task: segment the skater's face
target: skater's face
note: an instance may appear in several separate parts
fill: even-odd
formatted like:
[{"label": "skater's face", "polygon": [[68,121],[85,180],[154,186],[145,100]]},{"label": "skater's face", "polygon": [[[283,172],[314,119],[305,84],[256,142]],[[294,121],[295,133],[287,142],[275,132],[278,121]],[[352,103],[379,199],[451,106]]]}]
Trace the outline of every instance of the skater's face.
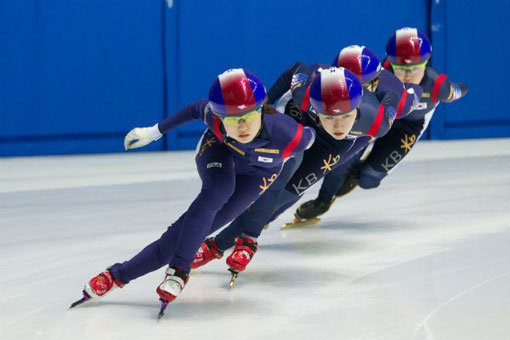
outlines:
[{"label": "skater's face", "polygon": [[252,141],[257,135],[261,127],[261,108],[258,108],[239,116],[229,117],[220,117],[222,121],[228,136],[241,143],[248,143]]},{"label": "skater's face", "polygon": [[413,65],[407,66],[394,64],[392,63],[393,72],[395,75],[401,82],[411,84],[415,84],[419,85],[422,80],[423,79],[426,67],[426,62],[422,62],[424,63]]},{"label": "skater's face", "polygon": [[351,130],[355,122],[357,115],[357,109],[356,109],[344,114],[335,116],[318,113],[318,116],[322,126],[327,133],[337,140],[344,139]]}]

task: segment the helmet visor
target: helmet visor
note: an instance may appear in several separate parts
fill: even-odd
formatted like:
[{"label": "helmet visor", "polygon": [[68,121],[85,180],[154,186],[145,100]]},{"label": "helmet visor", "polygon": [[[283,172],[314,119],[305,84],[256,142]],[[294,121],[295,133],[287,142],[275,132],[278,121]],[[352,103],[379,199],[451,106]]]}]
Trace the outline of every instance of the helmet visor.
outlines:
[{"label": "helmet visor", "polygon": [[362,84],[362,86],[366,89],[371,92],[375,92],[379,84],[379,77],[375,77],[375,78],[369,81]]},{"label": "helmet visor", "polygon": [[231,126],[236,126],[240,124],[241,122],[250,123],[252,122],[259,117],[260,117],[262,109],[262,106],[259,106],[259,107],[255,109],[236,116],[231,116],[217,115],[221,120],[223,124]]},{"label": "helmet visor", "polygon": [[411,65],[402,65],[391,63],[391,65],[395,73],[403,74],[408,73],[415,74],[422,70],[426,65],[428,61],[425,61],[420,63]]}]

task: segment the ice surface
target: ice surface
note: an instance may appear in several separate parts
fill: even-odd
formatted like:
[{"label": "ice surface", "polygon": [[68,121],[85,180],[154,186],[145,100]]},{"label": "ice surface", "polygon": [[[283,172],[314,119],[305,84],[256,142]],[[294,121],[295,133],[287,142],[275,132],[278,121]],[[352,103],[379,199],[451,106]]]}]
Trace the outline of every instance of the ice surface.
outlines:
[{"label": "ice surface", "polygon": [[[213,262],[194,272],[182,295],[168,307],[166,315],[159,323],[155,320],[160,307],[155,290],[163,276],[164,268],[136,280],[99,301],[68,311],[69,305],[80,296],[83,283],[112,263],[126,260],[162,233],[187,207],[200,187],[191,152],[12,158],[0,158],[0,339],[295,339],[464,339],[509,340],[510,327],[510,139],[472,141],[420,142],[405,161],[374,191],[357,190],[337,202],[319,225],[280,231],[280,225],[291,220],[293,209],[281,216],[259,239],[259,251],[245,273],[240,274],[233,289],[227,290],[230,275],[223,260]],[[304,199],[314,198],[318,189],[316,184]]]}]

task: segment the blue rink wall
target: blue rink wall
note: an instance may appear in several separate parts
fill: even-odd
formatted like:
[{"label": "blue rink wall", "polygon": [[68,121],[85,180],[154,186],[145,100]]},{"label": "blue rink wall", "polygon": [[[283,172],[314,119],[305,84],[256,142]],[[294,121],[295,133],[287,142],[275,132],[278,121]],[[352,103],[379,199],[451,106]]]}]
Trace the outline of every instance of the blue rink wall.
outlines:
[{"label": "blue rink wall", "polygon": [[[249,0],[175,0],[171,1],[111,0],[37,0],[0,0],[0,156],[116,152],[123,152],[123,137],[132,127],[152,125],[192,101],[207,96],[209,86],[216,75],[231,67],[244,67],[259,75],[268,88],[285,68],[295,61],[330,63],[341,48],[351,44],[366,45],[383,58],[385,43],[395,29],[405,26],[416,27],[430,36],[433,46],[432,66],[446,74],[453,80],[467,82],[470,87],[469,95],[456,103],[440,104],[424,138],[439,139],[510,137],[510,115],[502,100],[510,72],[502,67],[510,54],[510,47],[505,43],[508,31],[503,24],[510,13],[510,0],[473,2],[434,0],[351,1],[331,0],[304,1],[290,0],[271,1]],[[193,149],[205,126],[200,122],[193,122],[177,129],[140,151]]]}]

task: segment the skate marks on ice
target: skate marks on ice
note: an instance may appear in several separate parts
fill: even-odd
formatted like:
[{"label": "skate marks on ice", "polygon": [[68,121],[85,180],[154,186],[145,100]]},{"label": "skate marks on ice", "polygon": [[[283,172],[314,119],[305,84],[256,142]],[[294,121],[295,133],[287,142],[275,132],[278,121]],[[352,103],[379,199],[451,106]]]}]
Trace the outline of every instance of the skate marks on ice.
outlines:
[{"label": "skate marks on ice", "polygon": [[[276,221],[260,238],[260,248],[247,270],[237,278],[234,290],[225,289],[230,277],[224,259],[208,264],[199,276],[194,274],[178,299],[170,304],[161,323],[154,322],[160,305],[155,290],[164,275],[163,269],[140,279],[96,302],[68,311],[69,304],[81,291],[86,280],[113,262],[125,260],[157,236],[185,209],[191,180],[182,182],[170,179],[165,183],[129,184],[129,178],[119,185],[72,188],[68,185],[51,190],[51,183],[42,178],[38,191],[14,191],[0,195],[0,265],[4,270],[0,280],[0,338],[4,340],[31,339],[161,339],[171,335],[177,338],[206,338],[220,333],[225,340],[270,338],[317,339],[379,340],[482,339],[507,340],[510,333],[509,248],[510,239],[508,202],[510,198],[509,157],[472,157],[472,147],[454,153],[455,159],[415,160],[402,165],[375,191],[356,190],[346,198],[337,201],[316,228],[290,229],[283,234],[278,227],[292,218],[293,210]],[[435,143],[432,156],[447,149],[451,142]],[[85,166],[102,168],[88,159],[79,174],[88,172]],[[109,166],[129,167],[116,158]],[[182,161],[169,159],[166,153],[163,160],[181,165]],[[18,176],[9,181],[15,189]],[[193,185],[199,190],[198,178]]]}]

